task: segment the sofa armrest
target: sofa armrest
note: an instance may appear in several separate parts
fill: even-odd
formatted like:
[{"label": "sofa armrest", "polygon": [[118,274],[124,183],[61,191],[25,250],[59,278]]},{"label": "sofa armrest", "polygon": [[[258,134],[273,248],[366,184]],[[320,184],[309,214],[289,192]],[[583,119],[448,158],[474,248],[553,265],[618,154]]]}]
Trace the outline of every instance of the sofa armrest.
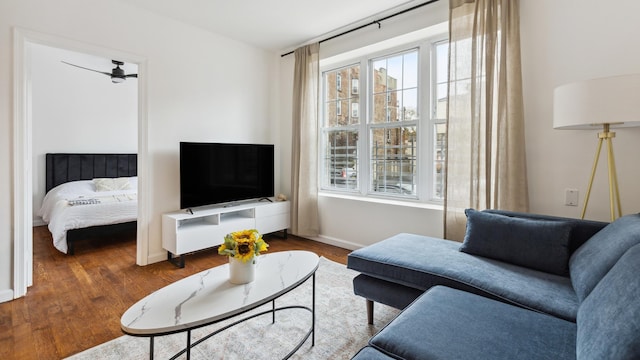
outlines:
[{"label": "sofa armrest", "polygon": [[570,255],[579,247],[595,234],[610,223],[605,222],[589,220],[571,218],[547,215],[530,213],[517,212],[504,210],[491,209],[489,210],[483,210],[486,212],[513,217],[538,220],[563,221],[572,223],[572,229],[569,244]]}]

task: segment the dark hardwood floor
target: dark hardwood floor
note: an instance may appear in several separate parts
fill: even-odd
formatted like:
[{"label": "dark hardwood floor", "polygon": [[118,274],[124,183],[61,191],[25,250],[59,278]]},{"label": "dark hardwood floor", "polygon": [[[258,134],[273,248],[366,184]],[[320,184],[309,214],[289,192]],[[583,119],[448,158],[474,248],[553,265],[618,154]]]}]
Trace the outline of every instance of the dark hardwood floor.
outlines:
[{"label": "dark hardwood floor", "polygon": [[[88,240],[77,242],[75,255],[69,256],[61,253],[53,247],[50,233],[45,226],[34,227],[34,257],[33,284],[25,297],[10,302],[0,303],[0,359],[61,359],[123,335],[120,329],[120,317],[125,310],[138,300],[163,286],[197,272],[225,263],[227,259],[211,249],[188,255],[185,268],[180,269],[166,261],[146,266],[135,266],[136,250],[135,232],[117,238]],[[270,252],[302,249],[312,251],[331,260],[345,264],[348,250],[293,236],[285,240],[277,236],[268,235],[264,237],[268,243]]]}]

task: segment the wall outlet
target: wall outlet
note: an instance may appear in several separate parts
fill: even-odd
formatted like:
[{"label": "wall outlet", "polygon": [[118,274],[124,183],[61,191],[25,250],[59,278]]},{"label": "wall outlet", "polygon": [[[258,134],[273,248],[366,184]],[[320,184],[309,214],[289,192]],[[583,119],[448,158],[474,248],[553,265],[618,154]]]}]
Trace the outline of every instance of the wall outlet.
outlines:
[{"label": "wall outlet", "polygon": [[578,197],[579,193],[577,189],[565,189],[565,205],[568,206],[578,206]]}]

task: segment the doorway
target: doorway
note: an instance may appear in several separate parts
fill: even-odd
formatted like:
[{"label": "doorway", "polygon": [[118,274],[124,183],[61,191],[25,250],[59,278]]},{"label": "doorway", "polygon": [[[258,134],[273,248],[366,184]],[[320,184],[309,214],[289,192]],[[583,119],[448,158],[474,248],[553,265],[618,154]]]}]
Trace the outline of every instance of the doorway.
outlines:
[{"label": "doorway", "polygon": [[146,60],[139,56],[47,35],[15,28],[14,39],[15,108],[14,113],[14,258],[14,298],[24,296],[32,283],[33,233],[32,235],[34,207],[34,185],[32,180],[34,172],[33,155],[34,148],[33,139],[33,114],[30,47],[41,45],[107,59],[120,59],[125,62],[136,64],[138,68],[137,105],[137,142],[138,164],[138,206],[137,247],[136,264],[146,266],[148,250],[147,211],[146,180],[147,135],[146,94]]}]

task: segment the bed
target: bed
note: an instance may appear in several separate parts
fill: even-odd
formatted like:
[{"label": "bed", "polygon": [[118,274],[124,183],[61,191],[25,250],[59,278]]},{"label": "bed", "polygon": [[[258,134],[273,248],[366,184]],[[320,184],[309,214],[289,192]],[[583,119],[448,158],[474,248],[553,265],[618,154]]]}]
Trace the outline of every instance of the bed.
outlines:
[{"label": "bed", "polygon": [[78,240],[122,231],[136,227],[137,213],[137,154],[47,153],[46,158],[46,194],[38,214],[47,224],[53,238],[53,245],[60,251],[70,255],[74,254],[74,243]]}]

